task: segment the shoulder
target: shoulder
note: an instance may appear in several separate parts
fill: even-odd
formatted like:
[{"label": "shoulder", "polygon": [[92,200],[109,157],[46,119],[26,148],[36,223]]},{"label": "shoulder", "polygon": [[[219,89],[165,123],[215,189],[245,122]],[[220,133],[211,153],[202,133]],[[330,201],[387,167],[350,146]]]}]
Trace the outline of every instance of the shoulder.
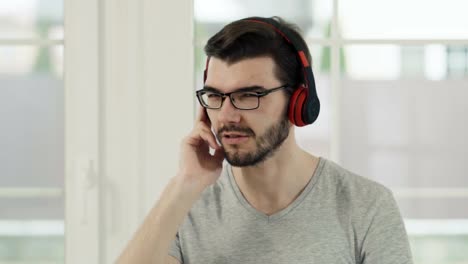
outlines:
[{"label": "shoulder", "polygon": [[324,168],[320,177],[318,185],[320,190],[322,202],[327,205],[327,208],[335,208],[335,211],[340,219],[352,224],[357,235],[362,238],[373,223],[376,225],[401,226],[401,219],[399,209],[392,193],[390,189],[379,183],[350,171],[331,161],[325,160]]},{"label": "shoulder", "polygon": [[324,165],[321,177],[325,182],[329,184],[334,186],[337,190],[346,192],[350,192],[353,194],[357,194],[361,193],[367,195],[375,195],[392,192],[387,187],[375,181],[365,177],[357,174],[347,169],[328,159],[324,159]]},{"label": "shoulder", "polygon": [[390,189],[380,183],[377,182],[348,170],[330,160],[324,159],[324,164],[320,178],[320,188],[332,195],[339,201],[345,201],[351,206],[357,208],[368,208],[374,206],[383,201],[388,200],[393,200],[393,195]]}]

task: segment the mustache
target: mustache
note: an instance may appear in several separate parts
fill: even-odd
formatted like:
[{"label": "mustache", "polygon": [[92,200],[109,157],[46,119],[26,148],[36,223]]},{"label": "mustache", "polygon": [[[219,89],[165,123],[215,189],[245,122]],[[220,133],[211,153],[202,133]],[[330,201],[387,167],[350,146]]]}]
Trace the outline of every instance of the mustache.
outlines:
[{"label": "mustache", "polygon": [[250,128],[234,126],[230,125],[232,126],[225,126],[221,128],[218,132],[218,135],[220,135],[224,132],[239,132],[245,134],[249,136],[253,136],[254,134],[254,133]]}]

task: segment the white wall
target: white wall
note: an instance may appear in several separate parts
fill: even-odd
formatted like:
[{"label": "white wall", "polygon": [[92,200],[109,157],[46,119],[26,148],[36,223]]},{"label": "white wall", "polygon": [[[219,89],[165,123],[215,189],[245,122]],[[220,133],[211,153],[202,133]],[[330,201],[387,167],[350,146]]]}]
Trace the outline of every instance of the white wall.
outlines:
[{"label": "white wall", "polygon": [[103,67],[104,88],[103,139],[105,140],[103,152],[104,158],[103,187],[105,212],[103,230],[106,239],[103,253],[106,257],[105,263],[110,263],[118,255],[156,200],[168,181],[176,172],[178,161],[179,141],[192,128],[193,112],[193,77],[192,14],[191,1],[173,3],[166,1],[109,1],[105,2],[104,24]]},{"label": "white wall", "polygon": [[[67,160],[69,164],[67,174],[67,226],[67,263],[112,263],[134,233],[149,210],[153,206],[167,182],[176,172],[178,162],[179,140],[192,129],[194,112],[193,73],[192,2],[187,0],[174,2],[145,0],[135,1],[128,0],[118,1],[101,1],[97,14],[90,19],[98,19],[95,25],[82,30],[66,31],[66,52],[69,56],[66,65],[66,77],[65,84],[69,100],[74,103],[67,106]],[[73,165],[89,158],[95,163],[97,184],[94,196],[89,197],[88,210],[84,218],[89,219],[87,229],[83,228],[83,224],[71,218],[84,216],[76,214],[82,206],[89,189],[76,189],[76,186],[86,186],[86,177],[72,170]],[[68,10],[79,5],[83,8],[68,15],[68,29],[79,22],[72,19],[88,18],[97,11],[90,3],[68,0]],[[97,148],[97,155],[80,155],[80,150],[85,146]],[[95,46],[79,51],[78,47],[86,42],[87,37]],[[96,122],[85,124],[87,112],[96,114],[91,119],[96,118]],[[97,59],[97,68],[88,68],[82,61],[87,58],[91,64]],[[82,249],[78,248],[78,241],[85,243]],[[97,231],[92,242],[92,230]],[[93,93],[83,94],[90,89]],[[89,137],[84,131],[91,131]],[[81,87],[91,81],[89,86]],[[97,103],[89,105],[88,101]]]}]

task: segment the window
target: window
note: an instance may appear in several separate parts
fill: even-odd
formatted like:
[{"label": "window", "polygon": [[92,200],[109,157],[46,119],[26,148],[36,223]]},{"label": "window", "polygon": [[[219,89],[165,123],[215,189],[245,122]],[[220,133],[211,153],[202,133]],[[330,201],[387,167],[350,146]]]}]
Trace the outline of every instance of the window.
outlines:
[{"label": "window", "polygon": [[63,59],[63,2],[59,0],[19,0],[17,1],[0,1],[0,118],[2,125],[0,140],[0,228],[0,263],[64,263],[64,200],[63,196],[64,180],[63,83],[62,79]]},{"label": "window", "polygon": [[447,46],[446,50],[446,54],[447,62],[446,61],[447,69],[447,76],[454,78],[465,78],[468,74],[468,46],[455,46]]},{"label": "window", "polygon": [[233,0],[225,1],[195,0],[195,90],[202,86],[202,73],[205,58],[202,49],[208,37],[233,20],[249,16],[270,16],[277,15],[296,23],[300,26],[312,52],[313,69],[322,106],[319,118],[313,125],[297,129],[297,138],[302,147],[314,154],[335,160],[350,170],[384,184],[393,190],[405,220],[414,256],[415,263],[468,263],[468,239],[468,213],[465,209],[468,197],[468,182],[464,176],[468,169],[466,161],[468,145],[468,125],[463,121],[468,110],[468,69],[468,19],[464,13],[468,8],[468,4],[458,0],[438,1],[417,0],[408,2],[402,0],[385,2],[368,0],[350,1],[346,0],[260,1]]}]

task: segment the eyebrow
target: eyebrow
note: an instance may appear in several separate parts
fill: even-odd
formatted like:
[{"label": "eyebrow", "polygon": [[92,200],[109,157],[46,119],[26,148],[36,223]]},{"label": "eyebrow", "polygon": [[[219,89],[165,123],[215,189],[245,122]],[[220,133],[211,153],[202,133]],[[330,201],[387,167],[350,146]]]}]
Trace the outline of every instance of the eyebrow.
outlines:
[{"label": "eyebrow", "polygon": [[[256,91],[260,90],[262,91],[266,90],[264,87],[255,85],[257,86],[252,86],[240,88],[233,91],[234,92],[243,92]],[[219,89],[209,86],[205,85],[203,89],[204,90],[214,92],[222,93]]]}]

